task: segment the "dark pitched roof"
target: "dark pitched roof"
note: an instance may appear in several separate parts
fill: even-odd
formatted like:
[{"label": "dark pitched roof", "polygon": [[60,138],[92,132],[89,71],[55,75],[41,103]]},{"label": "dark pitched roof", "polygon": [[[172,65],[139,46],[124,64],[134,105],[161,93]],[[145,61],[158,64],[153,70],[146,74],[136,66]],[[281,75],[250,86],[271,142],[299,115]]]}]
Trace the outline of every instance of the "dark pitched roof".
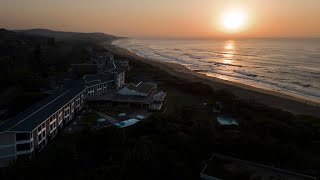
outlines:
[{"label": "dark pitched roof", "polygon": [[108,71],[112,70],[117,68],[116,63],[113,61],[109,61],[106,65],[105,69]]},{"label": "dark pitched roof", "polygon": [[149,94],[151,90],[152,91],[154,87],[154,85],[146,83],[140,83],[137,85],[135,85],[131,83],[125,87],[127,88],[134,91],[148,94],[148,92]]},{"label": "dark pitched roof", "polygon": [[141,96],[135,96],[131,95],[131,96],[116,94],[118,93],[108,93],[100,96],[90,97],[87,98],[87,102],[104,101],[119,102],[134,103],[150,104],[154,102],[152,96],[145,96],[147,97]]},{"label": "dark pitched roof", "polygon": [[30,132],[56,112],[83,91],[84,91],[86,87],[96,85],[105,82],[100,79],[97,79],[86,83],[85,81],[81,80],[68,80],[64,82],[64,89],[59,90],[54,94],[44,99],[33,106],[20,113],[15,117],[0,123],[0,132],[13,131]]},{"label": "dark pitched roof", "polygon": [[[237,169],[245,169],[247,174],[250,177],[247,179],[252,179],[252,177],[261,177],[261,179],[285,179],[308,180],[317,180],[317,178],[309,175],[302,174],[295,172],[274,167],[266,165],[239,159],[228,156],[217,154],[213,154],[204,168],[200,174],[200,177],[215,177],[215,179],[224,179],[222,175],[229,174],[235,174]],[[221,168],[216,167],[223,167],[224,173],[221,173]],[[228,167],[237,167],[235,168],[226,168]],[[274,177],[282,177],[280,178],[272,178]]]},{"label": "dark pitched roof", "polygon": [[114,75],[109,73],[101,73],[97,74],[89,74],[84,76],[83,79],[84,80],[88,83],[89,82],[96,81],[98,79],[105,81],[110,81],[114,80]]},{"label": "dark pitched roof", "polygon": [[136,86],[134,84],[131,83],[125,87],[129,89],[131,90],[135,90],[134,91],[136,90]]},{"label": "dark pitched roof", "polygon": [[85,86],[85,81],[81,80],[64,80],[63,83],[63,87],[67,89],[68,88],[83,87]]},{"label": "dark pitched roof", "polygon": [[15,117],[6,121],[1,124],[0,125],[0,132],[9,131],[18,131],[27,132],[31,131],[60,109],[77,95],[81,93],[85,88],[84,87],[82,88],[77,88],[61,90],[61,91],[43,100],[35,105],[31,107],[19,114]]},{"label": "dark pitched roof", "polygon": [[9,130],[14,131],[30,131],[34,129],[48,118],[53,114],[63,107],[66,104],[74,98],[84,90],[86,88],[73,88],[75,89],[70,89],[65,91],[61,96],[52,101],[36,113],[32,115],[28,118],[23,121],[12,128]]},{"label": "dark pitched roof", "polygon": [[39,109],[55,99],[64,93],[66,91],[60,91],[54,94],[55,95],[50,96],[39,102],[33,106],[20,113],[16,116],[13,118],[12,118],[0,123],[0,132],[6,131],[10,129],[11,128],[16,125],[25,118],[27,117],[38,110]]},{"label": "dark pitched roof", "polygon": [[119,74],[126,71],[126,69],[123,65],[123,64],[120,63],[115,61],[109,61],[106,66],[106,68],[105,66],[106,71]]},{"label": "dark pitched roof", "polygon": [[137,86],[137,91],[139,92],[146,93],[147,94],[151,92],[149,91],[152,91],[154,87],[153,85],[144,83],[142,83]]},{"label": "dark pitched roof", "polygon": [[102,83],[105,81],[97,80],[93,80],[95,81],[86,82],[85,85],[87,87],[94,86]]}]

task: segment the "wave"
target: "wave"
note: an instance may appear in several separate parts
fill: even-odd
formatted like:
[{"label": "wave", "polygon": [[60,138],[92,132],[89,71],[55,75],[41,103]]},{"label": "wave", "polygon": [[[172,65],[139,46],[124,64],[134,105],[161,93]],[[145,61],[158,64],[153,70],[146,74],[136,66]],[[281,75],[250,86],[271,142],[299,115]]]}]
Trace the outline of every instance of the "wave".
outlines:
[{"label": "wave", "polygon": [[[247,42],[235,41],[235,50],[227,50],[224,48],[225,42],[216,40],[214,41],[192,41],[172,43],[173,42],[159,41],[128,40],[114,44],[120,47],[125,48],[141,57],[163,61],[173,62],[184,65],[192,71],[207,74],[215,74],[217,78],[225,79],[269,90],[298,95],[308,98],[314,98],[314,101],[320,101],[320,71],[317,65],[320,63],[320,52],[308,50],[316,47],[312,44],[301,44],[295,45],[280,44],[275,41],[267,41]],[[233,63],[224,63],[224,60],[232,54]],[[305,46],[310,48],[305,51]]]},{"label": "wave", "polygon": [[160,53],[156,52],[153,52],[154,54],[166,59],[167,60],[171,60],[169,61],[175,60],[176,61],[183,62],[183,60],[179,58],[172,56]]},{"label": "wave", "polygon": [[231,64],[218,62],[212,61],[210,63],[214,64],[214,66],[228,66],[239,67],[243,68],[241,67],[246,67],[242,65]]},{"label": "wave", "polygon": [[[231,81],[236,81],[236,82],[245,84],[250,85],[255,87],[259,87],[265,89],[270,89],[274,91],[281,92],[287,92],[287,94],[291,95],[295,95],[301,97],[308,98],[312,100],[315,100],[311,98],[320,98],[320,94],[318,90],[319,89],[314,88],[308,89],[310,88],[304,88],[300,89],[298,84],[286,83],[280,83],[272,81],[268,79],[257,78],[249,76],[239,76],[235,74],[232,74],[220,72],[215,72],[211,74],[215,77],[224,76],[230,77],[225,79],[228,80],[232,80],[229,78],[237,78]],[[224,79],[221,77],[220,77],[220,78]],[[206,74],[208,73],[207,71]]]},{"label": "wave", "polygon": [[200,56],[194,55],[187,53],[186,53],[183,55],[190,57],[192,59],[203,59],[207,57],[205,56]]},{"label": "wave", "polygon": [[307,87],[311,87],[311,84],[310,83],[296,82],[292,82],[295,84],[299,85],[299,86],[307,88]]},{"label": "wave", "polygon": [[143,57],[141,58],[146,58],[143,54],[136,52],[133,50],[129,48],[125,48],[132,53],[137,55],[138,56]]},{"label": "wave", "polygon": [[258,75],[244,71],[238,70],[233,70],[233,72],[244,75],[251,77],[258,77]]},{"label": "wave", "polygon": [[209,72],[209,70],[197,69],[192,69],[192,71],[197,72]]}]

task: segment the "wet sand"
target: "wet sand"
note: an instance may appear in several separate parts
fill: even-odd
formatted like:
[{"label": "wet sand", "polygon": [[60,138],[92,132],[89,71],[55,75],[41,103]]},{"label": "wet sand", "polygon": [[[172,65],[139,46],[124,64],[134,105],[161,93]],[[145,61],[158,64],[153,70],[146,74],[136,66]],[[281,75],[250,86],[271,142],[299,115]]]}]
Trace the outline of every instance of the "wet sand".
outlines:
[{"label": "wet sand", "polygon": [[182,65],[174,63],[162,62],[150,59],[143,58],[125,49],[120,48],[115,46],[109,45],[104,44],[106,49],[114,53],[122,56],[129,57],[132,59],[146,63],[163,70],[177,77],[194,82],[201,82],[209,85],[216,90],[226,89],[234,94],[240,98],[250,102],[252,101],[279,108],[290,112],[294,114],[298,114],[309,115],[317,117],[320,117],[320,104],[315,102],[305,100],[294,97],[276,92],[266,90],[257,88],[250,86],[238,83],[224,80],[198,73],[190,70]]}]

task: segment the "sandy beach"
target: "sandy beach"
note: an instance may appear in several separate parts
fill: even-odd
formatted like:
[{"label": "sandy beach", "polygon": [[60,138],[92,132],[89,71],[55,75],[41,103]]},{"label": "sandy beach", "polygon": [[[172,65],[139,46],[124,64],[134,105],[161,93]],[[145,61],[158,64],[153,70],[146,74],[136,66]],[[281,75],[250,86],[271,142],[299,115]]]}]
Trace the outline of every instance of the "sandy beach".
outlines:
[{"label": "sandy beach", "polygon": [[142,61],[146,63],[161,69],[177,77],[194,82],[201,82],[210,85],[213,89],[218,90],[225,89],[231,92],[238,97],[247,101],[252,101],[279,108],[290,112],[297,115],[309,115],[313,116],[320,117],[320,104],[315,102],[308,101],[287,95],[275,92],[257,88],[242,84],[228,81],[209,76],[192,71],[182,65],[174,63],[155,61],[157,60],[147,59],[143,58],[125,49],[120,48],[115,46],[109,45],[104,44],[107,49],[112,52],[119,55],[124,56],[131,58],[135,60]]}]

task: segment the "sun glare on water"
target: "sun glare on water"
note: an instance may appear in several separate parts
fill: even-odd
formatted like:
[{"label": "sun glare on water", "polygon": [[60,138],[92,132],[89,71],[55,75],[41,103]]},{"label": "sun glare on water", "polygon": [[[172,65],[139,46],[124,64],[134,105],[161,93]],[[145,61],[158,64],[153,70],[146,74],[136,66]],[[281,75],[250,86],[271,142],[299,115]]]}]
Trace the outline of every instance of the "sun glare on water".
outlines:
[{"label": "sun glare on water", "polygon": [[242,11],[238,10],[231,10],[229,11],[225,11],[227,12],[223,13],[221,20],[222,21],[222,25],[225,31],[228,32],[237,32],[241,31],[244,27],[246,23],[247,20],[246,13]]}]

